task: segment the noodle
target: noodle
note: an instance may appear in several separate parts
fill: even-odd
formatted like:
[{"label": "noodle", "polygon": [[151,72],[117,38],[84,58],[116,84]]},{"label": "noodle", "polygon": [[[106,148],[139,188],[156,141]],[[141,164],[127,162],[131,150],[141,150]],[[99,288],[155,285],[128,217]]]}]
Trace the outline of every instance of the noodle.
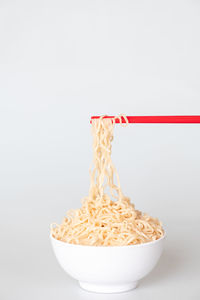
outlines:
[{"label": "noodle", "polygon": [[[121,188],[118,174],[111,159],[111,143],[113,139],[113,131],[115,124],[115,120],[118,118],[122,126],[122,116],[126,121],[125,127],[128,123],[126,116],[120,115],[112,119],[102,117],[92,120],[93,150],[93,168],[90,172],[90,184],[89,195],[82,200],[82,208],[75,210],[69,210],[61,225],[53,223],[51,226],[51,233],[53,237],[66,243],[95,246],[115,246],[132,245],[144,243],[156,240],[163,236],[164,232],[161,224],[158,219],[149,216],[135,209],[134,204],[130,204],[130,199],[123,195]],[[116,176],[117,184],[114,183],[114,175]],[[106,188],[109,193],[106,193]]]}]

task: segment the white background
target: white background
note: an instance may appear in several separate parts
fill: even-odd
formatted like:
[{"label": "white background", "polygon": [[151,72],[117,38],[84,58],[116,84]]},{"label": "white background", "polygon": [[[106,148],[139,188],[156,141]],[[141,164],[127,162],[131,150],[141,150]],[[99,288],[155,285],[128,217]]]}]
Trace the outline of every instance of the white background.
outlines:
[{"label": "white background", "polygon": [[119,172],[124,193],[129,196],[138,208],[162,220],[168,235],[165,252],[158,266],[134,291],[119,295],[96,295],[82,291],[76,282],[67,276],[59,267],[53,254],[49,240],[49,224],[54,221],[60,222],[69,208],[79,207],[81,198],[87,195],[89,186],[89,168],[92,152],[89,120],[91,115],[124,113],[128,115],[163,115],[200,114],[200,1],[147,1],[123,0],[92,1],[87,0],[61,1],[22,1],[0,0],[0,186],[0,225],[1,241],[0,245],[1,299],[126,299],[191,299],[200,299],[199,278],[199,259],[200,245],[199,240],[200,218],[200,125],[130,125],[126,128],[116,127],[113,148],[113,160]]}]

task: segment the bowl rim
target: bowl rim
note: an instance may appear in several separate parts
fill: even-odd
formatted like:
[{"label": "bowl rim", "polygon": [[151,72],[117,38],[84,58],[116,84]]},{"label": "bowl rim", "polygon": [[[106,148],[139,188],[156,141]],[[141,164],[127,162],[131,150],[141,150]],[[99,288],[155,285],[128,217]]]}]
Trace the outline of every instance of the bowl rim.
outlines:
[{"label": "bowl rim", "polygon": [[110,248],[114,249],[118,248],[116,249],[124,248],[122,249],[133,248],[146,247],[160,242],[166,238],[166,231],[164,228],[164,235],[160,238],[154,241],[144,243],[140,244],[132,245],[114,246],[95,246],[89,245],[73,244],[64,242],[53,237],[51,233],[50,234],[50,239],[53,241],[55,241],[63,245],[70,246],[68,247],[84,248],[82,247],[87,248],[87,247],[91,249],[91,248],[96,249],[110,249]]}]

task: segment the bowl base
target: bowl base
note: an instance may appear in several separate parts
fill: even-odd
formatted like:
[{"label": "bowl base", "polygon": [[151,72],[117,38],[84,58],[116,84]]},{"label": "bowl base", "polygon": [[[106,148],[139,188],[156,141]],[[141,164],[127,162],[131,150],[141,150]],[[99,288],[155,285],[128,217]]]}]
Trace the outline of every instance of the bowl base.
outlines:
[{"label": "bowl base", "polygon": [[121,284],[102,284],[79,281],[80,286],[85,290],[92,292],[101,293],[119,293],[128,291],[133,289],[137,287],[138,283],[138,281],[133,282],[129,283]]}]

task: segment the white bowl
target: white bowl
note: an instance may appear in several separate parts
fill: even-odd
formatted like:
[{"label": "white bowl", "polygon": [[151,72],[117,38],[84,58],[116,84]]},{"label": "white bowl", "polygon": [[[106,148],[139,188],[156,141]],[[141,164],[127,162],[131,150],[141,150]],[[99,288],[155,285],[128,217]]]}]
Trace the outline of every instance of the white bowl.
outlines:
[{"label": "white bowl", "polygon": [[138,245],[122,246],[89,246],[69,244],[58,240],[50,236],[53,248],[58,261],[61,266],[69,275],[78,280],[81,287],[86,290],[101,293],[115,293],[127,291],[133,289],[137,286],[139,280],[147,275],[156,265],[162,253],[164,244],[165,234],[163,237],[155,241]]}]

